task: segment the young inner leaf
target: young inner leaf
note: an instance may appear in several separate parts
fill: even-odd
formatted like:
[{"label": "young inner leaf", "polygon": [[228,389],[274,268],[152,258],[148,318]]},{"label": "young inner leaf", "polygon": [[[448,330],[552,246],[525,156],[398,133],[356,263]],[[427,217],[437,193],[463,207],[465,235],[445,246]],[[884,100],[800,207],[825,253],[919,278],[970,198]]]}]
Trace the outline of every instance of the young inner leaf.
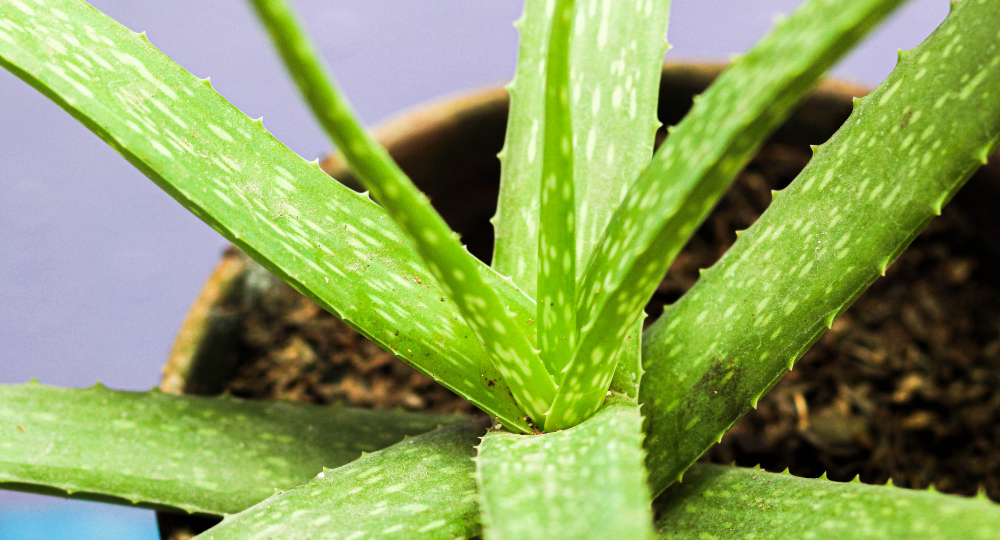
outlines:
[{"label": "young inner leaf", "polygon": [[570,105],[569,52],[574,0],[559,0],[556,5],[550,35],[546,67],[544,152],[540,200],[537,289],[538,293],[538,343],[543,362],[557,381],[572,355],[576,342],[575,284],[576,280],[576,248],[572,124]]},{"label": "young inner leaf", "polygon": [[[576,2],[569,42],[572,128],[576,266],[578,276],[601,232],[652,153],[655,132],[660,125],[656,115],[670,0],[656,0],[639,5],[625,2]],[[493,266],[500,274],[509,275],[526,294],[537,294],[539,259],[539,220],[545,128],[546,69],[551,30],[556,13],[555,2],[526,0],[522,17],[515,25],[521,34],[516,77],[508,87],[511,103],[504,150],[500,153],[502,171],[497,213],[493,220],[496,232]],[[640,320],[625,340],[625,351],[618,358],[632,367],[616,374],[615,390],[634,396],[638,393]],[[605,362],[609,373],[616,368],[613,361]]]},{"label": "young inner leaf", "polygon": [[376,198],[407,233],[425,262],[486,348],[492,361],[505,380],[519,405],[535,422],[542,422],[555,393],[556,386],[528,338],[509,313],[495,291],[484,282],[478,270],[478,263],[460,243],[457,237],[385,151],[364,129],[322,65],[317,54],[299,26],[290,8],[284,0],[252,0],[298,86],[320,123]]},{"label": "young inner leaf", "polygon": [[604,399],[603,390],[586,386],[595,379],[607,388],[606,362],[614,359],[670,263],[742,167],[825,71],[904,0],[857,0],[848,4],[826,0],[810,0],[772,30],[753,50],[727,70],[695,104],[688,116],[676,127],[638,179],[606,229],[598,247],[594,250],[581,284],[578,305],[579,345],[552,409],[547,430],[572,425],[592,414]]}]

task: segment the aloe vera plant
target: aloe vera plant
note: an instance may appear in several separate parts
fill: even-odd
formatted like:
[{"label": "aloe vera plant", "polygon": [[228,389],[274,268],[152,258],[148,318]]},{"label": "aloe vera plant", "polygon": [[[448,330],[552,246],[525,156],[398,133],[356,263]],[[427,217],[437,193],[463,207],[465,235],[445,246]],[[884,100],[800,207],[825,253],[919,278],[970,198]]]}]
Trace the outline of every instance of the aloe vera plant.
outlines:
[{"label": "aloe vera plant", "polygon": [[[493,265],[474,259],[412,182],[359,123],[284,0],[251,0],[308,105],[369,192],[354,193],[296,154],[137,34],[79,0],[0,0],[0,64],[56,102],[182,204],[259,263],[367,337],[493,416],[494,424],[463,418],[91,389],[66,391],[33,384],[0,388],[0,487],[225,517],[203,538],[488,538],[992,538],[1000,527],[1000,508],[991,501],[691,464],[767,391],[836,318],[889,265],[1000,143],[1000,2],[962,0],[923,45],[901,55],[895,71],[869,96],[859,101],[845,126],[816,152],[805,170],[690,292],[643,332],[644,306],[673,259],[741,169],[831,66],[904,0],[808,0],[723,73],[653,154],[657,95],[670,0],[526,0],[506,139]],[[499,385],[479,384],[481,364],[497,369]]]}]

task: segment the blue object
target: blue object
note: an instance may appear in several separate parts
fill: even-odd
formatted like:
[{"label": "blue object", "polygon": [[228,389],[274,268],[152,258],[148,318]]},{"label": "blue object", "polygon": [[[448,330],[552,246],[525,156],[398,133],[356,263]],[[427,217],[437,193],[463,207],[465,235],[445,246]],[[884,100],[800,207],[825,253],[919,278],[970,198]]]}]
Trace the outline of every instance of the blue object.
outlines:
[{"label": "blue object", "polygon": [[42,504],[0,504],[0,540],[159,540],[154,511],[106,504],[69,500],[51,499]]}]

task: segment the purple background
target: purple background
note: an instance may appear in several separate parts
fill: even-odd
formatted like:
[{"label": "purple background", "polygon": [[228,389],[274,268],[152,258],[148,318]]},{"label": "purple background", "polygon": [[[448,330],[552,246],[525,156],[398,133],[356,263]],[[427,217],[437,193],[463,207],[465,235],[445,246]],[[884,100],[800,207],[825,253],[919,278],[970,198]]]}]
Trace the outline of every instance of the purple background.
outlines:
[{"label": "purple background", "polygon": [[[227,243],[216,233],[187,212],[58,107],[7,72],[0,69],[0,383],[20,383],[34,376],[46,384],[81,387],[99,380],[113,388],[142,390],[157,385],[162,363],[185,312]],[[296,4],[336,76],[365,122],[374,123],[396,112],[438,96],[506,81],[513,74],[518,37],[511,23],[522,11],[518,0],[296,0]],[[92,4],[135,31],[146,31],[152,43],[198,77],[211,76],[214,87],[250,117],[263,116],[266,127],[292,149],[308,159],[325,155],[330,147],[300,101],[246,5],[241,1],[165,0],[92,0]],[[798,0],[673,0],[669,60],[723,60],[746,49],[770,27],[773,15],[793,10]],[[896,48],[912,49],[942,21],[948,9],[948,0],[914,0],[834,70],[837,77],[872,86],[886,76],[895,64]],[[53,499],[0,492],[0,509],[29,504],[66,504]]]}]

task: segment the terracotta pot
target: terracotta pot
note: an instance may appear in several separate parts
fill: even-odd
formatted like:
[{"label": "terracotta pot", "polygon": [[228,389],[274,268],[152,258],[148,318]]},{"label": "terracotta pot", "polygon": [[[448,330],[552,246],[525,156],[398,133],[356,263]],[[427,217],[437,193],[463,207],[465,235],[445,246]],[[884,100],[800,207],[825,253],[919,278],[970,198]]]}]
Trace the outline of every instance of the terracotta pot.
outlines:
[{"label": "terracotta pot", "polygon": [[[495,212],[501,166],[496,157],[503,144],[508,108],[508,95],[498,88],[443,100],[399,115],[376,129],[376,135],[418,186],[424,190],[452,228],[460,233],[474,255],[487,262],[492,251],[493,233],[489,220]],[[235,324],[233,302],[241,296],[275,284],[275,279],[233,248],[226,253],[189,312],[163,370],[162,390],[179,394],[216,395],[234,375],[238,362],[232,346]],[[867,93],[863,88],[835,82],[824,82],[797,110],[793,116],[774,136],[772,140],[799,147],[823,143],[845,121],[852,111],[852,98]],[[659,116],[664,125],[676,124],[691,106],[693,96],[703,91],[722,69],[720,65],[666,64],[660,89]],[[1000,198],[996,188],[1000,182],[972,182],[955,200],[985,226],[1000,232],[1000,216],[994,210]],[[211,525],[214,521],[159,513],[162,538],[182,539]],[[347,185],[357,188],[357,182],[337,155],[324,160],[322,168]],[[1000,261],[1000,234],[987,236],[995,261]]]}]

